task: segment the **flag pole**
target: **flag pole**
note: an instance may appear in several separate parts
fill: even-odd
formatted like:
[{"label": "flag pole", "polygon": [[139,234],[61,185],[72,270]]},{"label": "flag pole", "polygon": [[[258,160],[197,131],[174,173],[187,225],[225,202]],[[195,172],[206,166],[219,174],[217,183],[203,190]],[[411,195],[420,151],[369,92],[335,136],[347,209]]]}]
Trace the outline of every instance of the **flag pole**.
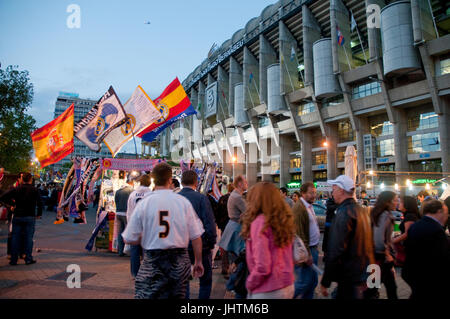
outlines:
[{"label": "flag pole", "polygon": [[432,16],[433,23],[437,38],[439,38],[439,32],[438,32],[433,11],[430,1],[429,0],[427,1],[429,6],[431,16]]},{"label": "flag pole", "polygon": [[292,89],[293,92],[295,90],[294,87],[291,77],[289,73],[289,69],[288,71],[287,66],[285,62],[284,54],[283,54],[281,50],[280,52],[282,59],[282,61],[281,61],[283,65],[284,65],[290,82]]},{"label": "flag pole", "polygon": [[350,70],[352,69],[350,63],[348,55],[346,49],[344,45],[342,45],[342,46],[344,50],[344,54],[345,52],[346,57]]}]

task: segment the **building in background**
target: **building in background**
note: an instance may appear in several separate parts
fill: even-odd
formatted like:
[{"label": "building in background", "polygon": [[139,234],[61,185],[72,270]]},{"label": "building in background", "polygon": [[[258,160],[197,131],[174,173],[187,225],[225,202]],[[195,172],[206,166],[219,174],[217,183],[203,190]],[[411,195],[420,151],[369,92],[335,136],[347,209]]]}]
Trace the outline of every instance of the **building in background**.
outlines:
[{"label": "building in background", "polygon": [[[423,177],[441,179],[439,175],[428,176],[427,172],[450,172],[450,2],[419,0],[405,1],[361,0],[281,0],[267,7],[196,67],[182,83],[199,115],[178,122],[175,126],[188,128],[192,132],[191,153],[196,162],[220,162],[226,175],[246,174],[250,184],[260,181],[273,181],[281,186],[290,185],[299,186],[302,181],[326,181],[344,172],[344,155],[347,145],[354,145],[358,155],[358,170],[423,172]],[[166,129],[159,137],[159,153],[169,158],[175,142],[170,137],[170,130]],[[379,175],[374,183],[405,185],[407,176]]]}]

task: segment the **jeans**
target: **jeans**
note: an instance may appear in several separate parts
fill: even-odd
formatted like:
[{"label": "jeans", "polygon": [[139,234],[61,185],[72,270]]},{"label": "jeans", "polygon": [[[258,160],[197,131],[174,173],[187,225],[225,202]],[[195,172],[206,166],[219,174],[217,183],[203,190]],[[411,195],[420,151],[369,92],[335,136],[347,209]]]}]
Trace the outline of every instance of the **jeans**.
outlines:
[{"label": "jeans", "polygon": [[[212,253],[211,249],[203,249],[202,252],[202,262],[204,269],[204,273],[202,277],[200,277],[200,281],[199,294],[198,299],[210,299],[210,296],[212,288]],[[189,299],[190,295],[189,283],[187,287],[186,299]],[[193,252],[190,252],[191,263],[193,264],[195,261],[194,257]]]},{"label": "jeans", "polygon": [[137,276],[140,267],[141,259],[140,261],[140,257],[142,254],[142,249],[140,245],[130,245],[130,257],[131,273],[134,278]]},{"label": "jeans", "polygon": [[123,255],[124,245],[125,245],[123,239],[121,235],[124,230],[125,230],[127,223],[127,217],[125,216],[120,215],[116,215],[116,220],[118,224],[118,253],[121,257]]},{"label": "jeans", "polygon": [[23,243],[25,248],[25,262],[32,262],[33,238],[35,230],[35,217],[18,217],[14,216],[12,222],[12,227],[11,250],[11,263],[17,263],[18,258],[20,253],[21,243]]},{"label": "jeans", "polygon": [[[318,274],[314,271],[312,267],[305,265],[299,265],[301,266],[295,265],[294,270],[296,276],[295,285],[295,289],[294,298],[301,296],[302,299],[313,299],[314,295],[314,291],[318,283]],[[318,261],[318,251],[317,247],[311,248],[310,249],[314,264],[317,265]]]}]

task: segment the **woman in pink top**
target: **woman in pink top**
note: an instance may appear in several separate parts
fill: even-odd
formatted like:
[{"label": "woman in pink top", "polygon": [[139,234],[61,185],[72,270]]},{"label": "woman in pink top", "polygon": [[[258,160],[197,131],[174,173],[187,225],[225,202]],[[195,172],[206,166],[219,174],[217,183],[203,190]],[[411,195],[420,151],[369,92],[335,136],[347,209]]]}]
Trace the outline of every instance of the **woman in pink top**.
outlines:
[{"label": "woman in pink top", "polygon": [[273,183],[261,182],[251,188],[247,196],[247,208],[242,218],[242,236],[246,241],[246,259],[249,272],[246,283],[246,287],[248,291],[248,299],[292,299],[294,294],[294,276],[293,271],[294,267],[292,245],[295,231],[293,213]]}]

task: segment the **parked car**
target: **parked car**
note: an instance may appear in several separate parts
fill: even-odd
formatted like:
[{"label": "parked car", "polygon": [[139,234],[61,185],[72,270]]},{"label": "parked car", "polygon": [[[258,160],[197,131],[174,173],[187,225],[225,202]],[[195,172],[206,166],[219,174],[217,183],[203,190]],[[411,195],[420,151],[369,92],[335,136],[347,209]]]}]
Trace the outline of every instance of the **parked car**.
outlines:
[{"label": "parked car", "polygon": [[326,207],[320,203],[312,203],[313,207],[316,218],[318,222],[320,231],[323,232],[325,227],[326,213]]}]

